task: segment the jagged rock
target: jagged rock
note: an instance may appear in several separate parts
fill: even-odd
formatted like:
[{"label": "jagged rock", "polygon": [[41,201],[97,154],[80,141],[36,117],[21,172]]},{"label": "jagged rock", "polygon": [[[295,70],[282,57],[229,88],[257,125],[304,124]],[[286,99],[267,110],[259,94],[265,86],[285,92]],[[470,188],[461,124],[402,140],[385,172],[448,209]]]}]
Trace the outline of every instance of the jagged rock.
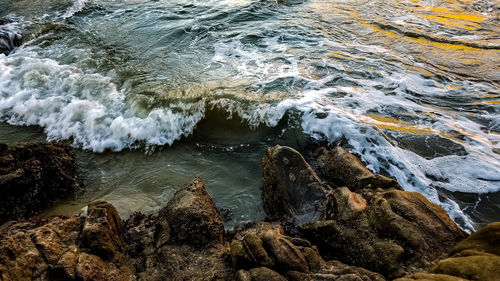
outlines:
[{"label": "jagged rock", "polygon": [[[399,277],[408,272],[425,269],[432,265],[433,261],[449,251],[453,245],[465,237],[463,231],[451,220],[443,209],[429,201],[419,193],[402,191],[392,189],[388,190],[370,191],[363,194],[366,201],[371,203],[367,207],[356,213],[350,208],[345,208],[350,204],[337,204],[334,213],[339,214],[330,220],[318,221],[301,226],[301,233],[321,249],[323,254],[331,258],[379,272],[391,278]],[[347,201],[352,196],[346,190],[336,194],[337,201]],[[344,195],[344,199],[338,198]],[[346,216],[343,214],[355,214]]]},{"label": "jagged rock", "polygon": [[82,233],[82,241],[84,246],[90,249],[91,252],[95,254],[108,259],[114,257],[115,253],[120,249],[123,244],[122,237],[123,233],[121,220],[114,206],[104,201],[97,201],[89,204],[87,218],[86,218]]},{"label": "jagged rock", "polygon": [[[94,249],[80,248],[83,238],[83,230],[89,221],[76,216],[68,218],[55,217],[48,221],[33,221],[6,224],[0,227],[0,280],[6,281],[43,280],[134,280],[134,272],[131,260],[124,255],[117,252],[112,260],[106,260],[85,251]],[[103,228],[102,224],[110,224],[107,220],[102,221],[99,211],[93,211],[93,223],[100,224],[98,228]],[[105,229],[95,232],[92,236],[100,243],[107,239]],[[107,217],[109,209],[115,210],[111,205],[102,202],[96,205],[108,210],[101,213],[102,217]],[[90,206],[89,210],[98,208]]]},{"label": "jagged rock", "polygon": [[216,210],[215,204],[210,196],[206,191],[203,181],[199,178],[195,178],[194,180],[175,193],[173,199],[168,202],[167,206],[160,210],[157,220],[167,222],[169,227],[169,243],[178,244],[187,244],[197,247],[212,246],[223,243],[224,227],[220,216]]},{"label": "jagged rock", "polygon": [[428,273],[413,274],[396,280],[399,281],[418,280],[441,281],[475,280],[488,281],[498,280],[500,273],[500,222],[491,223],[491,224],[476,232],[466,239],[457,244],[450,253],[449,257],[439,261],[435,267]]},{"label": "jagged rock", "polygon": [[[355,156],[340,148],[330,150],[322,149],[318,150],[318,166],[324,169],[323,173],[332,176],[330,182],[347,184],[360,192],[353,192],[346,187],[339,187],[332,189],[324,184],[300,154],[291,148],[277,146],[269,149],[263,159],[264,176],[263,199],[267,217],[278,217],[286,225],[289,216],[294,214],[300,217],[303,211],[315,214],[305,219],[303,215],[297,224],[301,235],[319,247],[321,253],[330,259],[334,259],[381,273],[390,278],[400,277],[409,271],[423,270],[431,266],[433,261],[449,251],[456,243],[465,237],[464,233],[448,216],[442,208],[430,202],[419,193],[407,192],[388,187],[395,186],[391,179],[382,178],[368,171]],[[307,203],[313,208],[300,207]]]},{"label": "jagged rock", "polygon": [[236,268],[242,268],[247,269],[259,266],[265,266],[270,267],[274,265],[274,261],[269,255],[264,248],[264,243],[257,235],[252,233],[248,233],[241,241],[235,239],[231,244],[231,252],[233,264]]},{"label": "jagged rock", "polygon": [[103,261],[101,258],[95,255],[83,253],[78,256],[76,267],[76,276],[80,279],[84,281],[106,281],[110,280],[123,281],[128,281],[136,279],[132,271],[127,270],[118,267],[113,263]]},{"label": "jagged rock", "polygon": [[200,178],[196,178],[180,189],[169,203],[162,209],[157,217],[134,214],[126,223],[126,240],[129,244],[128,251],[135,260],[135,266],[139,280],[186,280],[234,280],[234,275],[231,264],[231,257],[228,245],[223,239],[224,231],[223,225],[220,217],[211,198],[205,189],[203,182]]},{"label": "jagged rock", "polygon": [[376,175],[366,168],[362,162],[357,157],[341,147],[339,146],[329,149],[322,147],[315,151],[315,156],[317,161],[317,165],[324,179],[332,183],[336,186],[347,186],[350,190],[355,191],[360,189],[369,188],[373,189],[377,188],[381,188],[385,189],[390,188],[402,189],[396,180],[380,175]]},{"label": "jagged rock", "polygon": [[81,183],[78,177],[75,156],[70,146],[64,143],[35,143],[37,144],[22,145],[10,147],[4,144],[0,144],[0,191],[2,195],[0,198],[0,225],[8,220],[25,218],[33,216],[48,206],[53,202],[66,196],[80,188]]},{"label": "jagged rock", "polygon": [[304,256],[300,250],[293,244],[284,237],[273,232],[268,231],[268,232],[263,233],[260,237],[266,246],[270,254],[274,259],[276,264],[276,268],[282,269],[302,271],[305,272],[309,271],[306,260]]},{"label": "jagged rock", "polygon": [[238,281],[288,281],[283,276],[276,272],[268,268],[264,267],[257,267],[259,268],[254,268],[249,271],[241,270],[240,270],[236,273],[236,277],[235,280]]},{"label": "jagged rock", "polygon": [[263,206],[269,219],[284,221],[293,219],[300,224],[320,219],[324,215],[328,202],[324,199],[329,197],[329,190],[318,177],[312,168],[304,159],[300,153],[291,148],[277,145],[273,147],[268,148],[262,160],[263,174],[262,198],[263,202]]},{"label": "jagged rock", "polygon": [[[341,280],[337,278],[344,278],[344,280],[359,280],[357,279],[348,279],[349,276],[353,276],[362,280],[369,280],[380,281],[385,280],[380,274],[374,273],[367,270],[349,266],[336,261],[326,262],[322,259],[316,247],[311,245],[309,241],[302,239],[289,237],[281,234],[280,229],[272,229],[271,224],[262,223],[256,224],[256,228],[245,228],[239,236],[244,238],[232,240],[231,251],[234,266],[237,271],[236,280],[267,280],[262,278],[279,278],[270,280],[281,280],[286,277],[289,280]],[[256,275],[257,273],[264,274],[265,277]],[[257,229],[263,229],[260,233]],[[272,262],[268,262],[270,257]]]}]

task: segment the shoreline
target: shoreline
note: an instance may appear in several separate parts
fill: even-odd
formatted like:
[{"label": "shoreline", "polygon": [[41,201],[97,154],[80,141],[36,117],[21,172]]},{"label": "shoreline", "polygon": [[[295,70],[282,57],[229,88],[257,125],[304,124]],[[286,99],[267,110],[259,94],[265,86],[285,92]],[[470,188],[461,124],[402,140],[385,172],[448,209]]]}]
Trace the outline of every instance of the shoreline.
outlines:
[{"label": "shoreline", "polygon": [[[157,215],[134,214],[123,222],[112,204],[101,201],[91,202],[86,216],[59,217],[43,220],[33,218],[4,224],[0,228],[0,276],[5,280],[74,280],[238,280],[391,280],[404,277],[398,281],[413,280],[460,280],[455,267],[448,267],[450,259],[467,257],[471,260],[487,257],[488,262],[482,263],[480,269],[468,268],[466,273],[493,281],[495,271],[487,268],[500,260],[495,251],[496,240],[477,243],[464,250],[456,245],[467,236],[449,217],[442,208],[430,202],[418,193],[404,191],[395,180],[371,173],[358,158],[339,147],[318,147],[312,156],[316,158],[313,169],[300,153],[290,147],[276,146],[267,150],[262,161],[264,183],[261,190],[267,220],[236,226],[233,230],[225,230],[221,215],[212,198],[206,191],[203,179],[197,178],[183,186]],[[476,233],[495,233],[498,223]],[[494,243],[485,248],[484,243]],[[441,274],[451,274],[445,279]]]}]

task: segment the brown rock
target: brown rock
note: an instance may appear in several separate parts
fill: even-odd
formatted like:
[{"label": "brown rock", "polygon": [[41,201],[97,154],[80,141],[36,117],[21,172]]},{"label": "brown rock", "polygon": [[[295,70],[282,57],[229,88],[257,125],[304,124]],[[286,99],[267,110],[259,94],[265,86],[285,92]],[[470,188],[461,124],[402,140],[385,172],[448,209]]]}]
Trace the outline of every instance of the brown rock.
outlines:
[{"label": "brown rock", "polygon": [[114,257],[116,251],[119,251],[121,246],[123,245],[122,234],[123,233],[121,220],[114,206],[104,201],[97,201],[89,204],[88,208],[87,217],[85,221],[82,233],[82,240],[84,247],[87,247],[92,253],[108,259]]},{"label": "brown rock", "polygon": [[463,279],[461,278],[448,275],[439,274],[423,273],[416,273],[400,278],[393,280],[396,281],[411,281],[415,280],[422,281],[468,281],[470,280]]},{"label": "brown rock", "polygon": [[254,268],[250,270],[251,280],[254,281],[288,281],[283,276],[276,272],[268,268],[264,267],[257,267],[259,268]]},{"label": "brown rock", "polygon": [[2,281],[17,281],[32,280],[37,276],[39,276],[48,269],[48,266],[32,241],[29,233],[21,231],[17,231],[14,233],[10,233],[2,238],[0,244],[0,276]]},{"label": "brown rock", "polygon": [[[318,221],[301,227],[302,233],[321,248],[324,254],[331,258],[382,273],[391,278],[399,277],[409,271],[426,269],[431,266],[433,261],[449,251],[453,245],[465,237],[463,231],[451,220],[443,209],[429,201],[419,193],[401,191],[392,189],[385,191],[364,193],[366,201],[370,203],[365,210],[355,213],[349,204],[336,204],[337,209],[334,213],[339,214],[335,219],[324,221]],[[348,200],[350,196],[348,192],[336,193],[336,202]]]},{"label": "brown rock", "polygon": [[[347,185],[359,191],[359,193],[353,192],[344,186],[332,190],[325,186],[299,153],[290,148],[277,146],[269,149],[263,159],[264,176],[263,199],[267,217],[278,218],[286,224],[291,216],[296,215],[300,233],[319,248],[326,257],[379,272],[390,278],[399,277],[406,273],[429,268],[434,260],[445,254],[459,241],[465,237],[464,232],[453,222],[442,208],[430,202],[421,194],[388,188],[395,185],[392,180],[375,175],[365,168],[357,158],[341,148],[318,150],[318,166],[323,169],[323,174],[330,176],[330,181]],[[302,175],[290,177],[289,174]]]},{"label": "brown rock", "polygon": [[305,257],[299,249],[289,241],[282,236],[278,235],[274,232],[266,232],[260,235],[261,239],[263,240],[267,250],[276,262],[276,268],[283,270],[293,270],[306,272],[309,270],[307,264]]},{"label": "brown rock", "polygon": [[285,221],[291,219],[296,220],[298,224],[301,224],[320,219],[325,212],[328,202],[324,200],[329,196],[329,190],[318,177],[311,167],[304,159],[300,153],[291,148],[277,145],[273,147],[268,148],[262,160],[263,174],[262,199],[264,208],[268,217],[272,220],[276,220]]},{"label": "brown rock", "polygon": [[[500,273],[500,222],[490,224],[456,245],[451,252],[450,257],[439,261],[437,265],[430,272],[438,275],[431,276],[439,276],[441,279],[443,275],[451,276],[448,278],[460,278],[470,280],[476,280],[489,281],[498,280]],[[441,280],[436,278],[431,280]]]},{"label": "brown rock", "polygon": [[53,202],[64,197],[77,190],[81,187],[81,182],[78,177],[77,168],[74,152],[68,144],[64,143],[34,143],[36,144],[22,145],[10,147],[4,144],[0,144],[0,191],[2,195],[0,198],[0,225],[8,220],[12,220],[30,217],[36,214],[48,206]]},{"label": "brown rock", "polygon": [[[186,185],[180,190],[176,192],[172,200],[168,202],[167,206],[160,210],[158,217],[159,222],[168,221],[169,229],[169,243],[178,244],[186,244],[198,247],[212,246],[223,243],[224,227],[220,216],[217,212],[213,201],[209,194],[206,192],[205,187],[201,178],[195,178],[193,181]],[[162,231],[158,235],[163,236]]]},{"label": "brown rock", "polygon": [[390,188],[402,189],[396,180],[380,175],[376,175],[366,168],[362,162],[358,158],[341,147],[338,146],[332,149],[320,148],[314,153],[317,159],[318,168],[325,179],[337,186],[347,186],[351,190],[355,191],[361,189],[368,188],[370,189],[381,188],[385,189]]},{"label": "brown rock", "polygon": [[42,227],[37,228],[32,236],[33,241],[35,245],[39,251],[45,258],[49,264],[55,264],[58,260],[64,250],[64,246],[61,240],[56,232],[49,227],[45,226],[40,226]]},{"label": "brown rock", "polygon": [[112,263],[106,262],[97,256],[91,254],[83,253],[78,257],[76,268],[76,273],[77,277],[84,281],[126,281],[135,280],[135,277],[130,273],[132,272],[123,271],[118,268]]},{"label": "brown rock", "polygon": [[248,233],[242,240],[233,240],[230,249],[234,268],[240,268],[247,269],[255,267],[262,266],[272,267],[274,264],[274,260],[270,258],[267,252],[264,248],[263,242],[256,234],[252,233]]}]

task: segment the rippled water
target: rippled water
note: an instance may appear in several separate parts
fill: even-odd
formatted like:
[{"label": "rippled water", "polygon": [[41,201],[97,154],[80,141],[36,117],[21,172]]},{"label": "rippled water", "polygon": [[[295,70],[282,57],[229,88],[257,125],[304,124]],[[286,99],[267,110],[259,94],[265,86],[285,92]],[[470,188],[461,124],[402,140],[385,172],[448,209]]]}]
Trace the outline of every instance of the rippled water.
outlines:
[{"label": "rippled water", "polygon": [[[22,36],[23,44],[8,55],[0,55],[0,117],[5,124],[0,127],[0,141],[15,143],[39,138],[53,140],[69,139],[78,147],[81,165],[87,181],[87,191],[54,207],[47,214],[78,212],[89,200],[101,198],[113,202],[124,216],[136,210],[154,211],[163,205],[180,185],[195,175],[202,175],[218,204],[233,210],[235,223],[263,217],[259,194],[260,176],[259,159],[267,146],[279,143],[304,148],[309,137],[340,143],[359,154],[372,170],[393,176],[407,189],[421,192],[429,199],[442,205],[457,222],[468,229],[500,218],[500,7],[493,1],[358,0],[350,1],[256,1],[222,0],[200,1],[10,0],[0,0],[1,30]],[[37,125],[39,129],[22,125]]]}]

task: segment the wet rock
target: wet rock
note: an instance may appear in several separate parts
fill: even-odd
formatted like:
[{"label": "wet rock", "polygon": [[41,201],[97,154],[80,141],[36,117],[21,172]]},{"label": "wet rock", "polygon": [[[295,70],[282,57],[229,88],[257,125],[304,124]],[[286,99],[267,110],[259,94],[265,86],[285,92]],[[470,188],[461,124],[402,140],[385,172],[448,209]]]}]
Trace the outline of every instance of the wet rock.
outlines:
[{"label": "wet rock", "polygon": [[174,195],[173,199],[159,212],[158,221],[163,222],[167,222],[169,227],[169,243],[178,244],[187,244],[197,247],[212,246],[223,243],[224,227],[220,216],[216,210],[215,204],[210,196],[205,189],[203,181],[199,178],[195,178],[193,181],[186,185]]},{"label": "wet rock", "polygon": [[82,241],[84,246],[88,248],[92,253],[108,259],[114,257],[115,253],[120,249],[123,244],[122,237],[123,233],[121,220],[114,206],[104,201],[97,201],[89,204],[87,218],[86,218],[82,233]]},{"label": "wet rock", "polygon": [[[237,271],[236,280],[266,280],[261,278],[287,278],[284,280],[337,280],[342,277],[346,280],[358,280],[356,279],[346,279],[351,275],[362,280],[386,280],[379,274],[362,269],[349,266],[335,261],[329,262],[325,262],[320,255],[316,247],[311,245],[309,241],[302,239],[289,237],[280,233],[280,229],[272,229],[269,223],[266,228],[264,222],[256,226],[264,231],[259,231],[255,228],[245,229],[243,233],[235,236],[244,238],[232,240],[231,251],[234,266]],[[262,276],[257,276],[256,273],[263,274]],[[269,257],[272,262],[269,262]]]},{"label": "wet rock", "polygon": [[276,267],[283,270],[294,270],[306,272],[309,270],[307,264],[306,260],[300,249],[286,239],[280,235],[278,235],[274,232],[266,232],[261,235],[262,242],[263,240],[269,252],[276,262]]},{"label": "wet rock", "polygon": [[274,261],[269,255],[265,249],[263,241],[255,234],[249,232],[241,241],[235,240],[231,243],[231,247],[230,247],[233,264],[236,268],[242,268],[247,269],[259,266],[265,266],[270,267],[274,265]]},{"label": "wet rock", "polygon": [[354,191],[365,188],[375,189],[376,188],[381,188],[385,189],[390,188],[402,189],[396,180],[380,175],[376,175],[366,168],[362,162],[357,157],[338,145],[336,148],[328,149],[323,147],[316,150],[315,153],[318,168],[325,180],[330,182],[337,186],[347,186],[350,190]]},{"label": "wet rock", "polygon": [[55,201],[62,198],[79,189],[81,185],[77,172],[77,167],[74,153],[70,146],[64,143],[35,143],[37,144],[22,145],[10,147],[4,144],[0,144],[0,191],[2,195],[0,198],[0,225],[8,220],[19,219],[33,216],[48,206]]},{"label": "wet rock", "polygon": [[[333,259],[381,273],[390,278],[400,277],[408,272],[429,268],[434,260],[445,254],[458,242],[465,237],[464,233],[448,216],[442,208],[430,202],[422,194],[398,190],[390,187],[399,187],[393,180],[375,175],[366,169],[356,157],[341,148],[327,150],[323,148],[317,151],[318,165],[325,175],[330,177],[329,181],[339,184],[345,184],[359,192],[354,192],[346,187],[330,188],[323,183],[299,153],[290,148],[277,146],[269,149],[263,159],[264,176],[263,199],[266,212],[269,218],[277,217],[286,225],[293,214],[299,217],[297,225],[301,235],[319,247],[321,253],[329,259]],[[304,219],[303,211],[307,214],[315,214]],[[290,174],[303,175],[290,177]],[[302,207],[303,204],[315,207]]]},{"label": "wet rock", "polygon": [[234,274],[231,264],[231,258],[229,246],[223,239],[224,231],[221,219],[217,212],[213,201],[205,189],[203,182],[200,178],[196,178],[180,189],[169,203],[162,209],[157,217],[134,214],[126,223],[126,236],[129,252],[134,258],[134,263],[137,273],[138,279],[151,281],[156,280],[234,280]]},{"label": "wet rock", "polygon": [[[443,209],[429,201],[419,193],[401,191],[392,189],[384,191],[368,192],[363,194],[366,201],[370,202],[365,209],[352,216],[339,216],[330,220],[318,221],[301,226],[301,232],[312,242],[316,244],[327,257],[382,273],[390,278],[400,277],[407,272],[429,268],[434,260],[446,253],[459,241],[465,237],[463,231],[451,220]],[[338,204],[335,213],[353,213],[350,208],[345,209],[345,205]],[[350,196],[346,193],[342,193],[346,197]]]},{"label": "wet rock", "polygon": [[490,281],[497,280],[500,275],[500,222],[495,222],[488,225],[482,229],[474,233],[466,239],[457,244],[450,253],[448,257],[439,261],[433,269],[426,273],[416,273],[394,280],[397,281],[424,280],[429,281],[456,281],[473,280]]},{"label": "wet rock", "polygon": [[318,177],[311,167],[304,159],[300,153],[290,147],[278,146],[268,148],[262,160],[263,174],[263,179],[262,194],[263,206],[269,219],[284,221],[292,219],[300,224],[320,219],[324,214],[328,204],[329,190]]}]

